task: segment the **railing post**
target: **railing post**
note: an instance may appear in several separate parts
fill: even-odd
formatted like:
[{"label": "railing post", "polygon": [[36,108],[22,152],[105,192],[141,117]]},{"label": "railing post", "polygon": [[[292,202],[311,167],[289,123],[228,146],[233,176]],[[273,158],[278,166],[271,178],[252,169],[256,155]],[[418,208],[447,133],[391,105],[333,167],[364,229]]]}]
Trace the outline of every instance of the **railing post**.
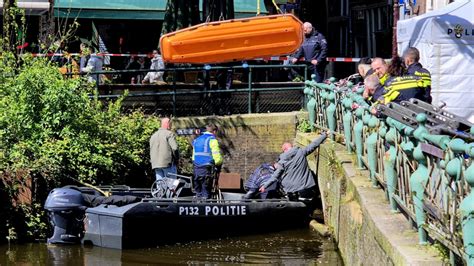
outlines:
[{"label": "railing post", "polygon": [[352,123],[352,101],[349,97],[345,97],[342,101],[343,107],[344,107],[343,122],[345,141],[346,148],[349,153],[353,152],[352,151],[352,145],[351,147],[352,139],[352,133],[351,135],[352,129],[351,125]]},{"label": "railing post", "polygon": [[362,160],[363,152],[363,135],[362,137],[363,132],[363,128],[364,124],[363,125],[362,117],[364,112],[364,108],[357,108],[355,112],[357,119],[357,121],[354,128],[354,138],[356,149],[357,160],[358,166],[359,169],[363,169],[364,165]]},{"label": "railing post", "polygon": [[248,112],[249,114],[252,113],[252,67],[249,67],[248,76]]},{"label": "railing post", "polygon": [[[328,89],[328,93],[326,97],[326,98],[329,102],[329,104],[326,110],[327,119],[328,123],[328,128],[333,132],[337,131],[336,130],[336,106],[335,101],[336,97],[334,89],[334,85],[330,86],[328,86],[327,91]],[[331,134],[330,138],[333,140],[335,139],[335,134]]]},{"label": "railing post", "polygon": [[429,177],[429,172],[427,166],[427,161],[420,144],[424,139],[424,135],[428,134],[428,131],[424,125],[427,120],[425,113],[421,113],[417,115],[416,119],[419,125],[413,133],[414,137],[420,141],[413,151],[413,157],[418,163],[418,168],[414,171],[410,177],[410,187],[415,210],[416,222],[418,231],[419,239],[419,244],[423,245],[427,244],[427,233],[424,227],[426,220],[426,214],[423,208],[423,203],[425,187]]},{"label": "railing post", "polygon": [[177,91],[176,86],[177,72],[174,68],[173,71],[173,93],[172,97],[173,107],[173,116],[176,116],[176,93]]},{"label": "railing post", "polygon": [[378,187],[378,183],[376,177],[375,178],[377,166],[377,144],[378,134],[376,129],[379,125],[379,121],[376,117],[372,116],[371,116],[368,122],[368,126],[371,130],[371,134],[369,136],[366,141],[367,149],[367,154],[368,166],[370,175],[370,179],[372,183],[372,187]]},{"label": "railing post", "polygon": [[311,130],[313,130],[315,125],[316,117],[316,107],[317,103],[315,97],[315,89],[313,85],[314,81],[305,80],[305,86],[304,93],[309,99],[306,106],[308,112],[309,118],[309,122]]},{"label": "railing post", "polygon": [[[460,205],[460,209],[462,229],[463,240],[465,255],[465,259],[468,265],[474,265],[474,192],[474,163],[471,162],[471,164],[466,170],[464,174],[465,180],[469,185],[471,189],[471,191],[468,196],[463,199]],[[465,149],[466,154],[470,156],[471,158],[474,157],[474,143],[470,143]],[[471,135],[474,130],[474,126],[471,130]]]},{"label": "railing post", "polygon": [[389,150],[385,152],[384,161],[384,170],[385,176],[387,180],[387,186],[388,196],[392,212],[396,213],[398,210],[397,205],[394,199],[395,193],[398,187],[398,180],[397,173],[395,168],[395,164],[397,155],[397,150],[396,146],[398,142],[398,137],[396,129],[392,122],[393,119],[387,117],[387,123],[390,127],[385,137],[385,139],[389,145]]},{"label": "railing post", "polygon": [[[308,70],[307,72],[308,66],[306,65],[304,65],[304,79],[305,81],[308,80],[307,74]],[[312,76],[311,74],[311,78],[314,78]]]}]

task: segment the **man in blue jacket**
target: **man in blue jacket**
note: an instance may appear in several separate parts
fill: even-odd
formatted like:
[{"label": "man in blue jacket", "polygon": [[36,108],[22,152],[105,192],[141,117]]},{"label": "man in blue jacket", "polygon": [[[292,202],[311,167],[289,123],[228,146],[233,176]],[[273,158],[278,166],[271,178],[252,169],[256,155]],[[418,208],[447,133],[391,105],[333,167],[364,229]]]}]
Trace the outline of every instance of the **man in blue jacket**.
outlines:
[{"label": "man in blue jacket", "polygon": [[245,183],[244,187],[247,192],[243,197],[245,199],[261,198],[260,199],[274,198],[278,197],[278,188],[276,182],[267,188],[266,188],[265,192],[261,193],[259,192],[259,188],[268,180],[270,179],[274,172],[277,166],[276,162],[272,164],[268,163],[264,163],[257,167],[253,173],[249,177]]},{"label": "man in blue jacket", "polygon": [[200,136],[193,141],[193,163],[194,169],[193,184],[196,195],[195,197],[209,199],[212,195],[213,185],[218,180],[214,180],[218,177],[223,160],[222,154],[221,154],[218,142],[215,136],[218,130],[217,126],[211,124],[206,126],[206,131]]},{"label": "man in blue jacket", "polygon": [[304,58],[305,61],[310,62],[310,68],[311,74],[316,74],[316,82],[322,82],[324,78],[324,72],[326,64],[327,50],[327,43],[325,38],[323,35],[313,28],[312,24],[308,22],[304,22],[303,27],[305,38],[302,46],[297,50],[291,63],[295,64],[300,58]]},{"label": "man in blue jacket", "polygon": [[310,199],[314,198],[316,190],[316,183],[312,173],[308,166],[306,156],[314,152],[319,145],[327,138],[328,132],[322,134],[307,146],[303,148],[295,147],[289,143],[284,143],[282,146],[283,153],[279,157],[277,167],[271,178],[263,184],[259,191],[262,193],[266,191],[273,183],[280,182],[282,188],[287,195],[292,199],[296,199],[301,198]]}]

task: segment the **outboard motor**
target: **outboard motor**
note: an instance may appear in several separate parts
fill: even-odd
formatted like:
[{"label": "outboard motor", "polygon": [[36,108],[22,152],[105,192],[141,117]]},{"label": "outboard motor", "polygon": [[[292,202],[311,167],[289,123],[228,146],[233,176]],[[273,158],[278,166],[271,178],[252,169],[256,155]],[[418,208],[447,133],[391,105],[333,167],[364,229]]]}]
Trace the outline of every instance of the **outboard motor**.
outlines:
[{"label": "outboard motor", "polygon": [[69,244],[79,243],[84,233],[84,226],[83,222],[86,206],[84,199],[81,192],[75,189],[69,188],[56,188],[51,191],[48,196],[45,203],[45,208],[48,212],[50,221],[54,229],[53,237],[47,239],[48,244],[52,243]]}]

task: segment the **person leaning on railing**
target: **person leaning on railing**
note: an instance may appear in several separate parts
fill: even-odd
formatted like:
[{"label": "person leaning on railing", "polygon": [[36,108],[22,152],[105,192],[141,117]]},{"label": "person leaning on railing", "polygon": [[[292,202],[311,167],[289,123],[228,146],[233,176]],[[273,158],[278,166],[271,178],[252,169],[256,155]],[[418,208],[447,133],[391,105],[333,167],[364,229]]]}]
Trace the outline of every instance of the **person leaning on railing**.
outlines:
[{"label": "person leaning on railing", "polygon": [[403,56],[404,58],[404,62],[407,68],[407,75],[413,75],[419,77],[423,80],[423,86],[425,91],[424,98],[428,104],[432,102],[431,91],[431,76],[429,71],[423,67],[419,61],[420,57],[418,49],[414,47],[409,47]]}]

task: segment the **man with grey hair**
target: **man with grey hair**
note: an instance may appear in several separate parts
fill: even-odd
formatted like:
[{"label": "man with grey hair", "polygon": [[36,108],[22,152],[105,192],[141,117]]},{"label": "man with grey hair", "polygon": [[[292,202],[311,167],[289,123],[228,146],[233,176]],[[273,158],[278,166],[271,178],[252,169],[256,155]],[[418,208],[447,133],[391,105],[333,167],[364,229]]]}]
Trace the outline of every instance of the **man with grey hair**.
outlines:
[{"label": "man with grey hair", "polygon": [[[153,134],[150,139],[150,156],[152,167],[155,173],[156,181],[165,177],[176,178],[177,170],[177,165],[179,157],[178,144],[177,146],[176,137],[174,133],[170,131],[171,127],[171,122],[169,118],[163,118],[161,121],[161,125],[160,129]],[[174,176],[168,176],[168,173],[174,174]]]},{"label": "man with grey hair", "polygon": [[420,57],[419,50],[414,47],[409,47],[405,52],[403,56],[404,58],[404,62],[407,68],[407,75],[412,75],[420,78],[423,82],[423,88],[425,89],[424,94],[424,98],[428,103],[432,103],[431,90],[431,76],[429,71],[423,67],[419,61]]},{"label": "man with grey hair", "polygon": [[292,61],[293,64],[297,62],[301,58],[310,63],[310,68],[311,74],[316,74],[316,82],[322,82],[324,78],[324,72],[326,64],[327,50],[327,43],[325,37],[315,29],[313,27],[311,23],[305,22],[303,25],[303,29],[305,36],[304,41],[301,47],[296,52]]},{"label": "man with grey hair", "polygon": [[373,103],[377,101],[382,97],[384,92],[383,87],[384,86],[381,86],[379,77],[375,74],[374,74],[367,76],[364,80],[364,89],[363,96],[365,100],[371,103]]}]

